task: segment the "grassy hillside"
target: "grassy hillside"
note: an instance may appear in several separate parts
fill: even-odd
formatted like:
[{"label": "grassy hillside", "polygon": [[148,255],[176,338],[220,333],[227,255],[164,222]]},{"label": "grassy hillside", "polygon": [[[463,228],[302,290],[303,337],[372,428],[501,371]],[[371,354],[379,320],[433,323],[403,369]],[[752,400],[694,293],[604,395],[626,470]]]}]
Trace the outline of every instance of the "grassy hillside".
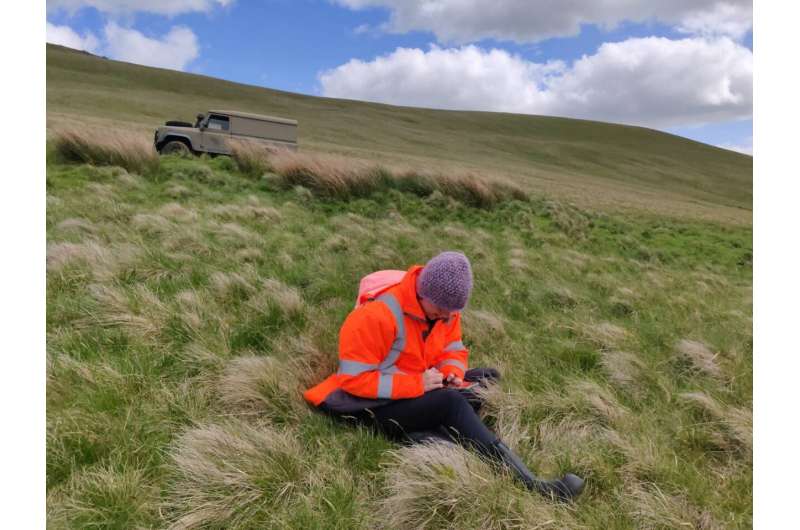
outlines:
[{"label": "grassy hillside", "polygon": [[[746,528],[752,525],[752,237],[750,227],[637,215],[594,213],[550,200],[505,198],[480,209],[460,195],[395,186],[390,179],[364,193],[330,197],[319,187],[294,185],[286,168],[244,173],[233,159],[163,159],[122,168],[68,163],[50,151],[47,179],[47,328],[48,332],[47,455],[48,525],[54,528],[460,528]],[[571,470],[588,478],[588,489],[574,507],[554,506],[495,472],[471,454],[448,447],[398,447],[366,429],[337,423],[305,407],[299,392],[335,369],[338,328],[352,307],[359,277],[376,269],[408,267],[446,249],[461,249],[471,258],[477,283],[464,319],[464,340],[471,352],[470,365],[500,367],[504,381],[491,394],[487,420],[538,472],[549,476]]]},{"label": "grassy hillside", "polygon": [[167,119],[191,119],[198,112],[221,107],[296,118],[300,123],[300,142],[304,149],[342,153],[387,163],[448,170],[457,168],[507,176],[539,195],[567,199],[592,210],[618,211],[622,209],[648,210],[664,215],[750,223],[752,210],[752,158],[649,129],[561,118],[478,112],[458,112],[408,108],[299,95],[200,76],[118,62],[48,44],[47,49],[47,109],[49,126],[75,122],[132,129],[150,137],[153,128]]},{"label": "grassy hillside", "polygon": [[[47,248],[47,500],[49,528],[312,528],[360,529],[665,528],[748,528],[752,526],[752,158],[645,129],[557,118],[402,108],[297,95],[116,62],[48,45]],[[552,505],[469,453],[449,446],[400,447],[366,428],[338,423],[306,407],[300,393],[336,369],[338,330],[353,304],[359,278],[373,270],[409,267],[447,249],[461,249],[472,261],[476,285],[462,325],[471,366],[497,366],[504,378],[489,394],[485,419],[537,472],[549,477],[571,470],[589,479],[586,491],[574,506]],[[210,107],[225,107],[299,118],[302,152],[267,155],[241,147],[232,158],[158,158],[151,147],[152,127],[169,118],[187,118]]]}]

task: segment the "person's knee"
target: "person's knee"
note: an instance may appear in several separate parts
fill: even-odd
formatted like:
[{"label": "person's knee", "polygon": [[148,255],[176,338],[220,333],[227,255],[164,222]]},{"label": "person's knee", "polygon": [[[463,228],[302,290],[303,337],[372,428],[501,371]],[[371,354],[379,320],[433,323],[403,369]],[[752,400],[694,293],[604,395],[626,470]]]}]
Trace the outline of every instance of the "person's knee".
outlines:
[{"label": "person's knee", "polygon": [[468,405],[466,398],[460,391],[450,388],[444,388],[437,391],[439,394],[439,404],[440,406],[449,410],[456,410],[461,408],[465,405]]},{"label": "person's knee", "polygon": [[470,424],[475,421],[479,421],[474,410],[465,396],[457,390],[453,389],[442,389],[439,404],[443,417],[443,423],[448,426],[455,425]]}]

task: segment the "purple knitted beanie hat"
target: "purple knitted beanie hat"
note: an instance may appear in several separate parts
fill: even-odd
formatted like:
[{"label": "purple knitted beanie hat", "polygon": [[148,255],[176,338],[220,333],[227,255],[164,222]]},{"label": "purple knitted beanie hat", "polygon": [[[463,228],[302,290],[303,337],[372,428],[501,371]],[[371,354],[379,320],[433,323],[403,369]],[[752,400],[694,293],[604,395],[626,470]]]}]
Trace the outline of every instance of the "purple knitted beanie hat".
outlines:
[{"label": "purple knitted beanie hat", "polygon": [[417,294],[429,300],[441,308],[451,311],[460,311],[466,306],[473,284],[473,277],[470,263],[467,257],[459,252],[447,251],[441,253],[430,260],[423,268],[417,280]]}]

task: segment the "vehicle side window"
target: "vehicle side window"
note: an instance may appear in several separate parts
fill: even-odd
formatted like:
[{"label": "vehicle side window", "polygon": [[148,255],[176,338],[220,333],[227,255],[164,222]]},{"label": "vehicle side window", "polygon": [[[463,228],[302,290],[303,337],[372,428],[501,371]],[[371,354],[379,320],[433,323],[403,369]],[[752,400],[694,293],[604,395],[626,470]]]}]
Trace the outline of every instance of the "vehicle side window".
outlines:
[{"label": "vehicle side window", "polygon": [[229,130],[229,118],[226,116],[211,115],[209,118],[207,126],[208,129],[227,131]]}]

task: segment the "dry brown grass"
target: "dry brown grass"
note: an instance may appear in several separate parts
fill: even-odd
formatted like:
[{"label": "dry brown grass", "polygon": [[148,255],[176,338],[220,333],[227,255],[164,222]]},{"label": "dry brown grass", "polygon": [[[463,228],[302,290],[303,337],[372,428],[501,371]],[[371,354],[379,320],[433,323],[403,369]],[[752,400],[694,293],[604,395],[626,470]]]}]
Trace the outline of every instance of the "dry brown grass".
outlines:
[{"label": "dry brown grass", "polygon": [[708,375],[715,377],[721,377],[721,371],[716,361],[718,354],[713,353],[703,342],[686,339],[681,339],[676,346],[676,351],[678,355],[687,360],[698,370]]},{"label": "dry brown grass", "polygon": [[538,408],[550,411],[553,415],[566,418],[575,417],[582,419],[597,421],[601,423],[612,424],[626,418],[629,412],[616,398],[611,390],[591,380],[574,378],[565,380],[558,389],[554,388],[531,395],[531,403]]},{"label": "dry brown grass", "polygon": [[278,222],[282,217],[278,210],[272,207],[265,207],[256,199],[252,199],[244,204],[235,204],[235,203],[219,205],[210,210],[213,214],[225,219],[246,220],[255,220],[269,222]]},{"label": "dry brown grass", "polygon": [[185,223],[197,221],[198,215],[196,211],[186,208],[180,204],[175,202],[164,204],[158,211],[158,215],[159,215],[172,220]]},{"label": "dry brown grass", "polygon": [[120,288],[101,284],[93,284],[89,286],[90,294],[100,303],[101,310],[75,322],[77,327],[82,328],[97,325],[104,327],[119,327],[134,335],[153,340],[157,339],[165,324],[172,315],[172,311],[151,291],[143,284],[136,285],[129,294],[125,292]]},{"label": "dry brown grass", "polygon": [[690,362],[694,368],[707,375],[718,378],[722,376],[722,371],[717,363],[717,359],[720,353],[714,353],[703,343],[699,341],[686,339],[681,339],[675,347],[678,356]]},{"label": "dry brown grass", "polygon": [[388,173],[376,166],[372,166],[365,161],[335,155],[302,153],[286,151],[280,151],[269,157],[274,171],[285,179],[285,183],[289,186],[301,185],[319,194],[333,197],[346,198],[353,196],[364,196],[374,191],[381,186],[381,179],[388,179]]},{"label": "dry brown grass", "polygon": [[121,273],[137,261],[141,253],[141,248],[128,244],[123,244],[107,247],[96,241],[90,240],[79,243],[62,242],[56,243],[48,243],[46,251],[46,267],[49,272],[61,272],[67,267],[75,265],[82,265],[88,268],[94,278],[98,280],[110,280],[115,276]]},{"label": "dry brown grass", "polygon": [[239,420],[232,420],[223,425],[204,425],[189,430],[178,439],[172,451],[173,469],[176,477],[165,503],[173,528],[186,529],[208,527],[280,527],[280,510],[290,510],[312,489],[315,478],[320,475],[313,469],[313,460],[305,455],[300,443],[290,431],[280,431],[264,426],[255,427]]},{"label": "dry brown grass", "polygon": [[627,352],[615,350],[601,350],[600,364],[606,373],[610,381],[618,387],[630,390],[636,391],[639,387],[638,383],[645,367],[644,363],[634,354]]},{"label": "dry brown grass", "polygon": [[162,215],[141,213],[134,215],[131,219],[131,225],[136,229],[144,233],[151,235],[162,235],[175,232],[175,224],[170,221]]},{"label": "dry brown grass", "polygon": [[273,306],[286,315],[296,315],[302,313],[305,309],[305,304],[298,290],[276,279],[268,278],[261,281],[254,295],[248,300],[247,305],[256,311],[263,312],[267,310]]},{"label": "dry brown grass", "polygon": [[224,272],[218,271],[211,274],[209,281],[212,291],[221,298],[226,299],[236,297],[247,296],[255,292],[255,288],[250,280],[241,274],[234,272]]},{"label": "dry brown grass", "polygon": [[336,372],[338,368],[338,354],[334,351],[326,351],[318,346],[314,338],[306,335],[293,335],[283,340],[276,341],[276,352],[285,357],[292,360],[288,363],[292,366],[300,388],[307,389],[317,384],[331,374]]},{"label": "dry brown grass", "polygon": [[673,462],[674,454],[665,455],[665,444],[658,443],[648,432],[633,428],[625,428],[621,434],[618,430],[607,429],[602,433],[603,439],[624,456],[626,461],[619,469],[626,477],[646,478],[652,476],[665,460],[671,463]]},{"label": "dry brown grass", "polygon": [[231,156],[237,164],[241,171],[255,177],[259,177],[273,170],[269,155],[270,151],[262,143],[250,141],[243,139],[232,139],[227,142],[231,151]]},{"label": "dry brown grass", "polygon": [[614,324],[607,322],[601,322],[584,325],[581,330],[583,335],[602,349],[606,349],[619,348],[626,339],[630,337],[630,333],[623,328]]},{"label": "dry brown grass", "polygon": [[506,200],[528,200],[527,194],[515,184],[500,178],[490,178],[470,172],[456,174],[427,172],[414,169],[394,169],[365,160],[339,155],[293,151],[285,149],[266,149],[251,142],[237,141],[231,142],[232,156],[242,172],[258,176],[268,172],[278,175],[278,183],[285,188],[301,186],[319,195],[345,199],[368,195],[380,189],[395,188],[425,196],[429,196],[436,192],[473,206],[489,207]]},{"label": "dry brown grass", "polygon": [[753,444],[753,429],[752,410],[733,406],[726,406],[707,394],[699,392],[689,392],[680,394],[680,398],[694,407],[709,421],[711,426],[717,428],[723,436],[723,442],[719,445],[725,449],[741,449],[748,453],[752,452]]},{"label": "dry brown grass", "polygon": [[285,364],[271,357],[249,355],[232,359],[227,365],[217,385],[221,401],[227,406],[225,410],[233,410],[247,415],[252,414],[265,418],[276,424],[297,424],[309,411],[302,398],[302,389],[296,377],[299,367],[290,362]]},{"label": "dry brown grass", "polygon": [[174,199],[180,199],[188,197],[192,195],[192,191],[186,187],[180,184],[172,183],[166,190],[167,195],[168,195]]},{"label": "dry brown grass", "polygon": [[58,223],[57,227],[59,230],[71,232],[93,234],[96,232],[96,228],[94,224],[86,219],[78,218],[69,218]]},{"label": "dry brown grass", "polygon": [[557,474],[559,470],[559,464],[563,462],[570,462],[571,470],[580,474],[582,470],[593,470],[601,461],[602,447],[607,441],[605,437],[606,429],[590,421],[569,415],[565,417],[553,416],[537,423],[533,431],[533,450],[530,455],[535,458],[535,471],[544,476]]},{"label": "dry brown grass", "polygon": [[117,129],[100,129],[89,127],[81,128],[67,126],[53,131],[52,136],[52,144],[58,156],[63,160],[69,162],[79,162],[102,166],[119,166],[136,173],[151,173],[157,170],[159,166],[159,159],[150,139],[144,135]]},{"label": "dry brown grass", "polygon": [[627,491],[627,510],[636,522],[638,528],[650,529],[661,528],[690,528],[700,530],[715,530],[724,528],[707,510],[703,510],[692,504],[682,495],[665,493],[654,483],[634,483],[629,484]]},{"label": "dry brown grass", "polygon": [[521,412],[524,408],[527,400],[523,395],[504,391],[499,385],[493,384],[485,388],[480,388],[475,392],[485,401],[480,411],[481,418],[491,423],[495,432],[509,447],[516,448],[530,440],[530,436],[527,429],[521,421]]},{"label": "dry brown grass", "polygon": [[212,231],[220,237],[223,241],[237,245],[245,245],[260,242],[262,238],[254,232],[235,222],[229,222],[220,224],[212,221],[209,226]]},{"label": "dry brown grass", "polygon": [[534,493],[529,493],[514,483],[511,477],[498,471],[475,455],[456,445],[441,443],[425,443],[390,452],[389,462],[386,466],[386,483],[387,495],[379,502],[378,519],[384,528],[431,529],[457,528],[483,530],[553,528],[580,528],[566,508],[553,505]]},{"label": "dry brown grass", "polygon": [[[151,499],[155,489],[142,469],[128,468],[121,471],[106,467],[78,471],[71,475],[69,480],[58,490],[48,492],[47,513],[48,527],[61,528],[87,528],[92,527],[121,528],[131,521],[152,517],[154,509]],[[57,503],[55,497],[59,497]]]}]

